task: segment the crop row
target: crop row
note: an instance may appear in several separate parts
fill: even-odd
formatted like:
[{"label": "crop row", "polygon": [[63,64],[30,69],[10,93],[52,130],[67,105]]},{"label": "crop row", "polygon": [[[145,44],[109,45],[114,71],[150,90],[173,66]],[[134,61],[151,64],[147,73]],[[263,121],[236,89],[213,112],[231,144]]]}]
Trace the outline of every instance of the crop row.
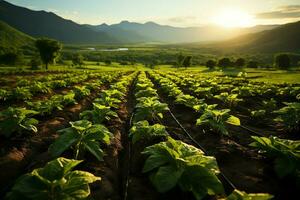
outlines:
[{"label": "crop row", "polygon": [[[188,192],[192,193],[195,199],[202,199],[208,196],[217,196],[220,200],[225,194],[223,185],[218,177],[220,173],[215,157],[205,155],[203,151],[193,146],[178,140],[173,139],[172,132],[170,135],[166,130],[166,128],[161,121],[164,117],[164,115],[169,109],[167,104],[161,102],[152,82],[147,77],[143,71],[138,78],[135,91],[136,104],[129,136],[133,144],[133,149],[141,149],[141,146],[145,148],[139,153],[146,156],[142,172],[147,174],[151,183],[159,193],[166,193],[175,188],[179,188],[183,192]],[[266,199],[272,198],[269,194],[247,194],[240,191],[236,190],[225,199],[232,199],[241,198],[246,199],[252,197],[260,197]]]},{"label": "crop row", "polygon": [[[181,75],[177,76],[173,75],[159,73],[174,82],[186,91],[193,94],[197,97],[200,97],[204,99],[208,102],[217,102],[219,106],[226,106],[231,109],[235,109],[237,113],[240,111],[254,121],[262,121],[274,116],[274,120],[270,120],[272,125],[276,122],[278,126],[283,126],[287,132],[295,133],[299,131],[300,103],[297,102],[300,95],[300,87],[289,85],[287,86],[270,84],[248,83],[243,79],[223,78],[217,81],[213,79],[201,79],[196,80],[192,79],[188,76]],[[255,99],[253,108],[249,109],[251,106],[251,101]],[[223,79],[229,79],[226,83]],[[260,101],[262,105],[257,105]],[[285,102],[284,100],[289,101],[291,102]]]},{"label": "crop row", "polygon": [[133,80],[136,74],[132,74],[127,76],[123,76],[117,83],[111,85],[110,89],[102,91],[98,98],[94,99],[92,109],[84,111],[79,114],[81,120],[71,122],[69,127],[59,130],[57,139],[50,145],[48,151],[53,160],[49,162],[42,168],[38,168],[29,173],[22,175],[15,183],[10,192],[7,193],[6,198],[11,199],[81,199],[86,198],[91,194],[89,184],[102,179],[89,172],[81,170],[74,170],[74,168],[82,162],[87,167],[91,161],[87,158],[89,154],[99,161],[103,161],[104,151],[114,138],[114,136],[106,126],[107,122],[112,119],[118,118],[117,110],[122,102],[124,102],[128,87]]},{"label": "crop row", "polygon": [[[31,100],[34,96],[34,95],[41,94],[48,94],[52,93],[53,90],[68,87],[91,79],[95,79],[95,80],[100,78],[104,75],[101,73],[97,73],[93,74],[79,74],[75,76],[71,74],[66,78],[63,80],[58,80],[54,79],[50,81],[40,82],[35,82],[37,81],[27,83],[27,81],[24,82],[26,82],[25,86],[8,89],[0,89],[0,101],[6,101],[6,102]],[[97,86],[92,84],[86,84],[90,87]],[[96,81],[94,82],[98,83],[100,82]]]},{"label": "crop row", "polygon": [[[174,100],[175,104],[183,105],[193,110],[200,116],[195,123],[195,125],[200,126],[205,131],[209,131],[213,133],[217,133],[231,137],[233,133],[229,134],[226,128],[225,124],[229,124],[237,126],[240,126],[240,120],[237,118],[229,114],[230,109],[217,109],[218,104],[207,104],[204,99],[199,99],[193,96],[186,94],[173,82],[168,78],[163,77],[157,73],[149,72],[150,76],[157,82],[162,91]],[[274,161],[274,170],[277,174],[279,178],[290,177],[294,177],[296,181],[300,178],[298,174],[299,170],[299,149],[300,145],[299,140],[297,141],[289,140],[271,136],[269,138],[265,137],[252,136],[252,142],[250,146],[257,148],[268,157]],[[289,125],[293,124],[293,128],[299,127],[299,107],[299,103],[294,103],[287,104],[287,106],[275,112],[279,114],[279,115],[276,119],[284,122],[289,117]],[[214,98],[219,98],[217,94],[216,96],[211,96]],[[182,79],[180,80],[183,82],[186,80]],[[175,78],[179,82],[181,81]]]}]

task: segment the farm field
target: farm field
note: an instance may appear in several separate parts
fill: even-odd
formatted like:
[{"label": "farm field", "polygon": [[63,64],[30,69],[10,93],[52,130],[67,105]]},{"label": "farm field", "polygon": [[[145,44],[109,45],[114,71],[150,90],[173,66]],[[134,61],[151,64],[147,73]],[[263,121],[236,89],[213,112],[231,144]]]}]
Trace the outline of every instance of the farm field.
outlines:
[{"label": "farm field", "polygon": [[298,195],[300,176],[300,144],[299,140],[300,98],[299,71],[289,72],[254,70],[246,70],[240,74],[230,71],[210,71],[205,68],[190,68],[186,70],[175,70],[168,67],[158,66],[152,70],[141,65],[123,70],[111,67],[104,70],[88,69],[83,70],[55,69],[47,71],[32,71],[0,70],[0,199],[134,199],[227,199],[293,199]]}]

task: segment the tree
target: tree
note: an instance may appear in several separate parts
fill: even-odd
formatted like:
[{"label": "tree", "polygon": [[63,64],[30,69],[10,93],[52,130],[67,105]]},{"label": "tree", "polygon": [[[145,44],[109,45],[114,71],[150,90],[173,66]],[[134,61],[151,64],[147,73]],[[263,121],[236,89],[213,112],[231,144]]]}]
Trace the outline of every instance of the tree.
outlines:
[{"label": "tree", "polygon": [[22,60],[22,54],[19,52],[15,51],[11,51],[11,52],[4,53],[4,54],[0,56],[0,63],[8,65],[15,65],[21,62]]},{"label": "tree", "polygon": [[187,69],[187,68],[191,66],[192,62],[192,56],[188,56],[184,57],[184,59],[182,63],[182,66]]},{"label": "tree", "polygon": [[288,54],[279,54],[275,56],[275,64],[278,68],[282,69],[286,69],[290,67],[290,58]]},{"label": "tree", "polygon": [[84,63],[84,57],[80,54],[75,54],[74,56],[73,54],[72,61],[72,62],[74,66],[78,66],[81,67]]},{"label": "tree", "polygon": [[46,71],[48,68],[49,63],[52,63],[59,54],[59,53],[62,48],[62,46],[58,41],[50,39],[38,39],[37,41],[36,39],[35,45],[38,50],[40,54],[41,59],[45,65]]},{"label": "tree", "polygon": [[112,63],[112,61],[108,59],[104,61],[106,65],[111,65]]},{"label": "tree", "polygon": [[182,67],[183,63],[183,62],[185,58],[182,54],[181,52],[177,57],[177,63],[176,64],[177,68],[178,68]]},{"label": "tree", "polygon": [[208,69],[213,69],[216,65],[216,61],[212,60],[208,60],[206,63],[206,67],[210,68]]},{"label": "tree", "polygon": [[256,61],[250,61],[247,63],[247,67],[250,68],[258,68],[258,62]]},{"label": "tree", "polygon": [[235,62],[235,66],[239,67],[243,67],[244,66],[246,62],[244,58],[238,58]]},{"label": "tree", "polygon": [[225,58],[220,59],[218,62],[218,66],[223,67],[228,67],[232,64],[230,59],[225,57]]}]

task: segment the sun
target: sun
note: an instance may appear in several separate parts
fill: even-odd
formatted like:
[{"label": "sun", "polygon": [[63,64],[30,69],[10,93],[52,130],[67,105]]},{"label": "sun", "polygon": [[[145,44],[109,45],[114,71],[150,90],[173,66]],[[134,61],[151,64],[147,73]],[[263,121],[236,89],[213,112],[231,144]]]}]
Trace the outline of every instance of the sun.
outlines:
[{"label": "sun", "polygon": [[229,28],[245,27],[249,27],[254,25],[254,17],[249,14],[241,10],[235,9],[228,9],[222,11],[218,14],[216,16],[213,20],[214,22],[215,23],[221,26]]}]

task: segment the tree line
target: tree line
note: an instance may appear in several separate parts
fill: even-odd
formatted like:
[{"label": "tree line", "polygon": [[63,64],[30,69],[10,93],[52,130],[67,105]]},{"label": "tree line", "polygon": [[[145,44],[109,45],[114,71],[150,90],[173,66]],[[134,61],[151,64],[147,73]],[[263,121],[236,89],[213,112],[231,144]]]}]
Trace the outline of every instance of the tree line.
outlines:
[{"label": "tree line", "polygon": [[[32,57],[30,64],[33,69],[38,69],[43,63],[46,70],[48,69],[49,64],[54,63],[60,55],[62,48],[62,44],[55,40],[44,38],[35,40],[35,45],[37,52]],[[260,63],[255,60],[247,60],[244,58],[239,58],[233,59],[228,57],[224,57],[219,59],[210,59],[205,63],[201,63],[210,69],[213,69],[217,67],[223,68],[234,67],[239,67],[256,68],[260,67]],[[128,56],[119,56],[117,60],[121,65],[123,63],[127,65],[137,63],[135,62],[143,63],[146,67],[153,68],[157,65],[162,64],[172,64],[172,62],[162,61],[157,59],[145,57],[141,56],[145,59],[137,60]],[[0,64],[13,65],[19,64],[22,59],[22,53],[15,51],[11,51],[0,55]],[[94,61],[89,54],[83,56],[82,54],[78,53],[71,52],[71,53],[64,55],[59,58],[62,63],[64,58],[72,61],[72,65],[82,67],[84,64],[84,60],[89,60]],[[287,53],[282,53],[274,55],[274,61],[273,66],[282,69],[289,69],[291,66],[291,54]],[[174,67],[183,68],[187,68],[193,66],[193,56],[189,55],[184,55],[180,53],[175,57],[176,62],[173,63]],[[105,64],[110,65],[113,60],[109,58],[104,57],[102,62],[105,62]],[[169,54],[166,58],[174,60]],[[199,65],[199,62],[194,64]],[[99,59],[98,63],[101,61]],[[173,57],[177,55],[173,55]]]}]

